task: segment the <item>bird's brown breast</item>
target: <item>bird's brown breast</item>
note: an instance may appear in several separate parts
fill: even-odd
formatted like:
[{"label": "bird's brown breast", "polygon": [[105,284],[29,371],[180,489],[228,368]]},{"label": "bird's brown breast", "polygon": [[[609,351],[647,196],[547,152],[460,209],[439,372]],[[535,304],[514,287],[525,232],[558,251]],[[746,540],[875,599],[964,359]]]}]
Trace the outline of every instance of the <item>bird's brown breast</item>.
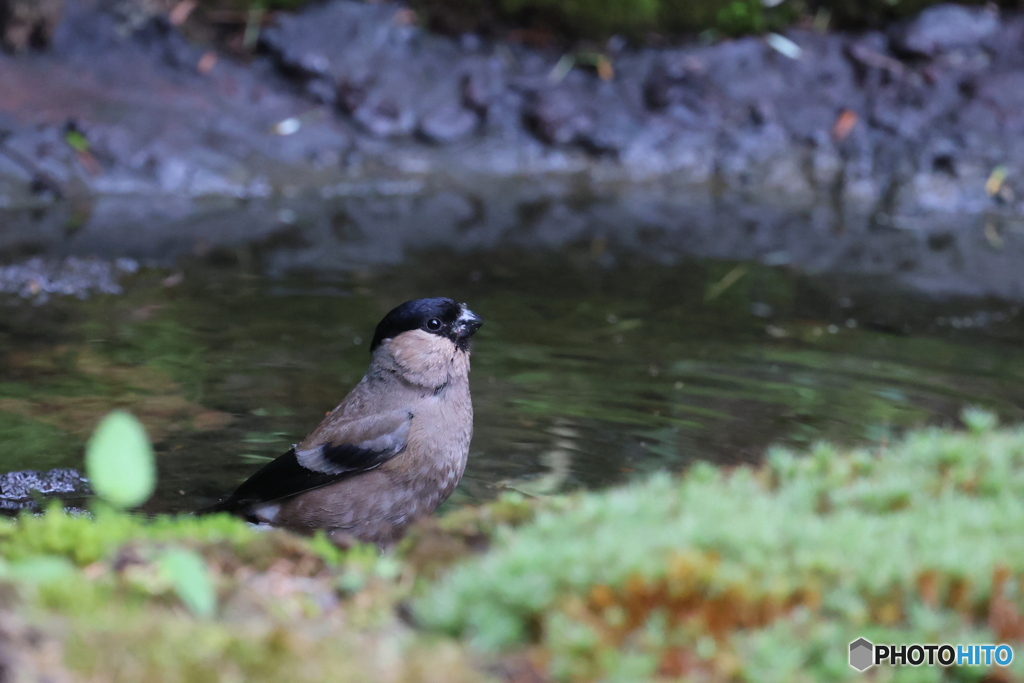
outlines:
[{"label": "bird's brown breast", "polygon": [[399,537],[408,524],[434,511],[454,491],[464,472],[473,431],[473,410],[468,381],[469,353],[457,350],[448,339],[417,331],[404,333],[377,350],[370,371],[344,401],[299,445],[299,449],[313,449],[321,443],[361,440],[360,435],[376,435],[374,420],[399,413],[411,416],[405,449],[373,470],[282,500],[274,523],[300,531],[320,529],[348,534],[359,539],[384,545]]}]

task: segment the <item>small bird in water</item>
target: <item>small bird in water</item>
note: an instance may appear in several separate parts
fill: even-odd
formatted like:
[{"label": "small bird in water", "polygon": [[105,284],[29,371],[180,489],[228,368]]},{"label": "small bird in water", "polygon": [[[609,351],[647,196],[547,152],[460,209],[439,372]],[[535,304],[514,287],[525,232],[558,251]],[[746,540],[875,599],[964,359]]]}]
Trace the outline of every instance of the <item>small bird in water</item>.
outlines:
[{"label": "small bird in water", "polygon": [[445,297],[411,300],[393,309],[379,322],[370,346],[372,357],[368,371],[355,388],[302,442],[255,473],[227,499],[202,512],[226,511],[257,523],[265,523],[306,534],[322,528],[336,544],[346,545],[357,539],[386,547],[400,538],[408,524],[433,512],[453,492],[464,472],[473,429],[473,411],[468,381],[470,366],[469,342],[483,321],[465,306]]}]

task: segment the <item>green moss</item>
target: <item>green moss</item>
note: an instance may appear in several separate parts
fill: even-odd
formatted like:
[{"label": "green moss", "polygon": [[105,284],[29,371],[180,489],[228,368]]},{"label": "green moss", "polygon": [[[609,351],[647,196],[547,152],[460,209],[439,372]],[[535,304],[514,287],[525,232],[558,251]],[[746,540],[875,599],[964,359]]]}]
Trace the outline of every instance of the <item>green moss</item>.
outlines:
[{"label": "green moss", "polygon": [[228,549],[240,562],[264,566],[280,554],[306,553],[331,566],[344,567],[347,571],[376,572],[379,558],[375,548],[361,546],[342,552],[321,534],[305,540],[282,532],[265,533],[234,516],[223,514],[198,516],[188,515],[146,517],[124,513],[98,505],[91,516],[66,514],[54,502],[43,515],[25,513],[13,520],[0,519],[0,558],[15,563],[42,557],[58,557],[79,566],[86,566],[112,557],[128,543],[171,544],[177,543],[200,548],[218,547]]},{"label": "green moss", "polygon": [[858,636],[876,634],[890,642],[988,642],[1018,637],[1016,630],[988,633],[988,614],[1006,609],[1018,614],[1023,604],[1013,588],[1024,576],[1024,545],[1008,543],[1024,526],[1024,429],[992,431],[993,420],[971,413],[972,433],[951,433],[933,429],[914,432],[884,452],[842,451],[821,444],[802,456],[786,450],[773,451],[765,468],[724,471],[700,464],[680,481],[663,475],[626,488],[566,498],[515,532],[499,533],[491,552],[456,569],[417,604],[417,613],[425,623],[493,651],[537,643],[548,651],[557,681],[622,680],[620,669],[637,676],[691,669],[747,681],[795,680],[786,676],[800,671],[804,680],[842,680],[856,673],[845,665],[845,645]]},{"label": "green moss", "polygon": [[[101,508],[94,517],[70,516],[53,507],[41,516],[26,515],[0,525],[0,623],[11,624],[10,607],[35,631],[20,648],[24,657],[12,664],[0,648],[0,666],[36,666],[39,680],[145,681],[158,683],[237,680],[254,681],[401,681],[411,683],[435,680],[439,670],[453,683],[487,680],[460,645],[447,639],[416,634],[398,618],[396,607],[411,589],[394,557],[381,557],[375,548],[361,547],[342,552],[320,537],[305,540],[280,531],[264,533],[228,516],[144,518]],[[42,655],[59,651],[59,662]],[[18,639],[7,629],[0,638]]]},{"label": "green moss", "polygon": [[[1024,547],[1015,542],[1024,523],[1024,429],[998,429],[993,415],[972,409],[963,414],[969,431],[919,430],[880,450],[842,450],[822,443],[802,453],[776,448],[762,467],[725,470],[697,464],[682,478],[659,475],[620,489],[536,500],[510,494],[486,506],[461,508],[417,526],[396,554],[382,556],[371,546],[341,551],[321,537],[304,540],[279,531],[262,533],[229,516],[144,518],[100,507],[93,517],[64,515],[58,508],[0,523],[0,623],[11,623],[11,609],[60,653],[59,666],[39,651],[38,666],[52,679],[62,672],[94,681],[408,681],[482,681],[488,668],[529,664],[550,681],[641,681],[677,678],[746,682],[857,680],[846,660],[848,642],[862,636],[878,643],[1020,641]],[[980,681],[984,669],[886,669],[884,680]],[[421,630],[413,630],[397,614],[410,602]],[[1021,680],[1021,660],[997,680]]]}]

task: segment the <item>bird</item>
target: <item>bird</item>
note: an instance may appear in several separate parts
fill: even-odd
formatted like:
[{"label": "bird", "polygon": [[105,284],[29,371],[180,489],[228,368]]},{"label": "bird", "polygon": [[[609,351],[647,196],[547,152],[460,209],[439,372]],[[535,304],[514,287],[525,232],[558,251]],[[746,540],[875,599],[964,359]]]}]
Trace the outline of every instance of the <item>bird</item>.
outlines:
[{"label": "bird", "polygon": [[228,512],[254,523],[280,527],[308,535],[322,529],[333,543],[346,548],[358,540],[385,549],[397,542],[411,523],[430,514],[451,495],[463,476],[473,432],[473,409],[469,385],[471,338],[484,322],[465,305],[447,297],[412,299],[392,309],[378,324],[370,345],[371,359],[367,373],[343,400],[302,441],[246,479],[228,498],[200,512]]}]

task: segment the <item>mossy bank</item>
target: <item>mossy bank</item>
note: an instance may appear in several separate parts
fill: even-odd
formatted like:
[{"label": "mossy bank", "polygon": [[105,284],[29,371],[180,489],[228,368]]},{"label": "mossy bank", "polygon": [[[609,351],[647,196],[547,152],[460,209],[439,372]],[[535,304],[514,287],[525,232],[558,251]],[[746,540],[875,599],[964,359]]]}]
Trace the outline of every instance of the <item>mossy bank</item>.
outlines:
[{"label": "mossy bank", "polygon": [[[1024,543],[1024,429],[996,429],[990,414],[967,412],[968,432],[922,429],[881,450],[841,451],[823,444],[806,453],[772,452],[763,467],[722,470],[700,465],[681,478],[661,476],[609,491],[529,501],[507,497],[487,506],[459,510],[419,526],[395,554],[382,557],[363,547],[343,554],[321,540],[258,532],[228,518],[141,518],[100,510],[94,520],[54,511],[0,525],[0,661],[18,680],[165,681],[261,680],[266,681],[448,681],[507,680],[596,681],[691,680],[730,681],[842,681],[862,676],[846,664],[848,643],[860,636],[876,642],[1007,643],[1018,647],[1024,639]],[[874,680],[1024,680],[1021,662],[1008,667],[875,668]]]}]

